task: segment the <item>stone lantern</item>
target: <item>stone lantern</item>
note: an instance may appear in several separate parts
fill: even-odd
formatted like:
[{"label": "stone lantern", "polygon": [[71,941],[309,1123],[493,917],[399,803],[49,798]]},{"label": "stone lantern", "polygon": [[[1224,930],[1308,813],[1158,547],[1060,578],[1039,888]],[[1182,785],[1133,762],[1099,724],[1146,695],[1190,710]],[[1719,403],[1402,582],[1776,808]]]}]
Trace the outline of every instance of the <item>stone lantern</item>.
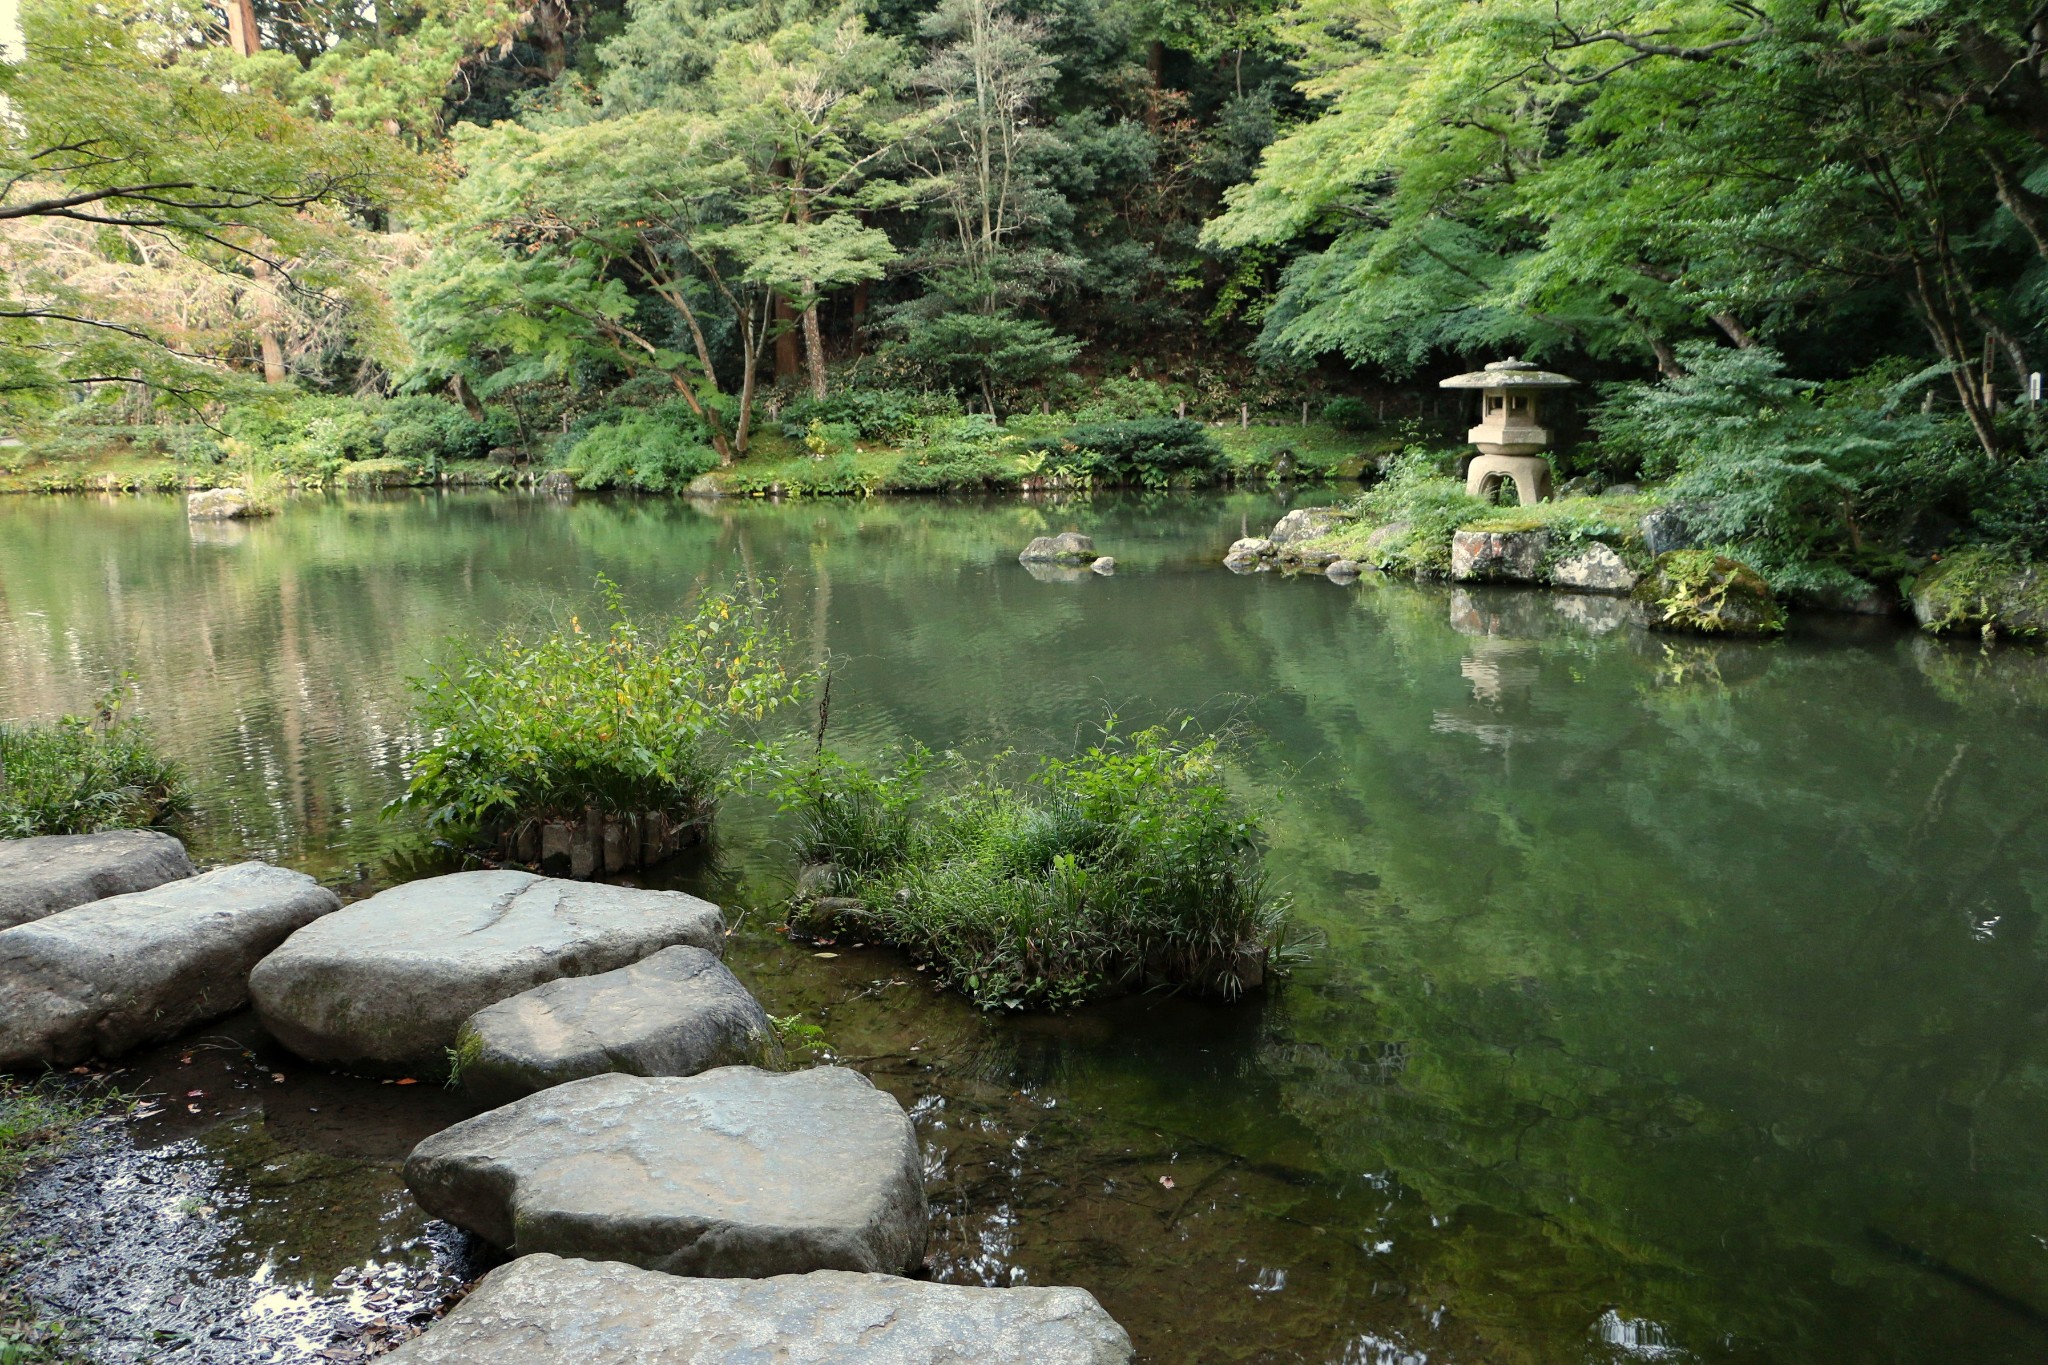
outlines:
[{"label": "stone lantern", "polygon": [[1482,420],[1467,433],[1479,452],[1467,469],[1467,493],[1490,500],[1504,477],[1513,479],[1520,504],[1529,505],[1550,497],[1552,477],[1548,460],[1543,453],[1551,444],[1551,433],[1538,423],[1538,395],[1541,391],[1574,387],[1577,381],[1563,375],[1547,371],[1514,357],[1488,364],[1482,371],[1459,375],[1440,382],[1443,389],[1478,389],[1482,391]]}]

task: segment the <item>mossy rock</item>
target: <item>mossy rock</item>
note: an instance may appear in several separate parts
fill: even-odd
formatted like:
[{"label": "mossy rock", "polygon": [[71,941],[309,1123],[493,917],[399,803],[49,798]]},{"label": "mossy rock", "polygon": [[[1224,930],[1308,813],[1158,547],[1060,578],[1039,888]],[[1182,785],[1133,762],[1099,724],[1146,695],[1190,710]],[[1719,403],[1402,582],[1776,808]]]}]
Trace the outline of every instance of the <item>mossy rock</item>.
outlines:
[{"label": "mossy rock", "polygon": [[1652,629],[1715,635],[1758,636],[1782,631],[1786,613],[1762,575],[1741,562],[1708,550],[1673,550],[1658,557],[1632,594],[1645,609],[1647,626]]},{"label": "mossy rock", "polygon": [[1915,619],[1929,632],[1990,631],[2034,640],[2048,635],[2048,574],[2041,566],[2015,561],[1992,549],[1976,547],[1951,554],[1917,577],[1909,590]]}]

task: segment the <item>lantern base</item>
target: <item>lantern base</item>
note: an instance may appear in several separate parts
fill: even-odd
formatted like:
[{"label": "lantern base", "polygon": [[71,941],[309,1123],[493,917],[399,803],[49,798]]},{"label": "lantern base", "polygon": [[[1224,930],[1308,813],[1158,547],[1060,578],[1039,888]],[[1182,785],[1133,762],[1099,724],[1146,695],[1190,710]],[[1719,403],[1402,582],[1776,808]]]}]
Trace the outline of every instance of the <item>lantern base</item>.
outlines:
[{"label": "lantern base", "polygon": [[1467,495],[1492,501],[1503,478],[1512,479],[1520,505],[1527,506],[1548,499],[1552,492],[1552,473],[1548,460],[1540,455],[1512,454],[1484,451],[1468,465],[1466,487]]}]

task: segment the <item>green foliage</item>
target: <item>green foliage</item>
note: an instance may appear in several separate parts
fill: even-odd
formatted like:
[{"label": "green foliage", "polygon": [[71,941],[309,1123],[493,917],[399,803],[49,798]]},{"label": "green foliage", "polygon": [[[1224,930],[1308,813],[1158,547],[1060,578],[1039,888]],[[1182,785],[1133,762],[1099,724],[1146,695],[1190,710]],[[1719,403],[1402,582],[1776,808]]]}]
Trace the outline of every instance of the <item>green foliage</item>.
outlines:
[{"label": "green foliage", "polygon": [[2048,576],[2037,563],[2021,559],[1999,546],[1968,546],[1946,555],[1916,578],[1911,588],[1916,610],[1925,629],[1937,633],[1988,628],[2023,638],[2038,638],[2048,631]]},{"label": "green foliage", "polygon": [[564,458],[568,466],[581,470],[578,485],[584,488],[620,487],[652,492],[680,493],[692,480],[718,466],[718,454],[708,445],[702,425],[676,404],[649,411],[637,412],[592,428],[571,447]]},{"label": "green foliage", "polygon": [[783,432],[800,439],[812,421],[851,425],[862,440],[899,444],[917,435],[932,419],[957,417],[961,410],[959,400],[951,392],[882,386],[848,385],[834,390],[823,400],[802,397],[783,410]]},{"label": "green foliage", "polygon": [[709,824],[730,752],[744,728],[790,700],[795,687],[783,663],[786,643],[761,602],[729,592],[710,592],[686,615],[660,626],[642,626],[630,616],[615,585],[600,577],[607,620],[601,632],[587,632],[576,615],[564,627],[531,636],[509,631],[489,643],[455,642],[447,659],[415,682],[421,727],[435,738],[414,758],[410,783],[397,806],[425,812],[431,827],[469,834],[511,821],[556,816],[576,818],[593,805],[606,814],[664,813],[680,823]]},{"label": "green foliage", "polygon": [[1961,459],[1956,425],[1908,406],[1912,383],[1843,387],[1832,394],[1816,383],[1786,377],[1781,358],[1768,348],[1730,349],[1699,342],[1679,350],[1688,372],[1656,384],[1620,385],[1597,412],[1596,423],[1604,443],[1632,455],[1650,476],[1671,475],[1666,494],[1683,508],[1687,522],[1704,541],[1734,543],[1776,583],[1815,589],[1857,582],[1849,566],[1866,536],[1883,528],[1885,514],[1917,502],[1926,491],[1925,464],[1931,452]]},{"label": "green foliage", "polygon": [[188,812],[190,805],[183,776],[177,765],[157,755],[148,733],[137,722],[118,717],[121,697],[117,693],[104,702],[95,717],[67,717],[53,724],[0,724],[0,839],[158,826]]},{"label": "green foliage", "polygon": [[1444,456],[1412,447],[1390,465],[1383,479],[1353,504],[1357,520],[1352,534],[1360,539],[1354,558],[1384,570],[1430,576],[1448,576],[1452,534],[1461,527],[1494,511],[1486,502],[1466,495],[1463,482],[1443,473]]},{"label": "green foliage", "polygon": [[1323,408],[1323,420],[1348,431],[1368,431],[1379,424],[1374,405],[1364,399],[1350,396],[1340,396],[1330,400]]},{"label": "green foliage", "polygon": [[1784,614],[1765,580],[1751,567],[1710,548],[1672,551],[1658,557],[1652,570],[1637,584],[1636,597],[1658,609],[1651,621],[1658,628],[1714,635],[1776,633],[1784,628]]},{"label": "green foliage", "polygon": [[478,422],[456,403],[418,394],[390,401],[379,414],[383,453],[393,458],[411,461],[435,470],[445,463],[484,459],[493,447],[512,439],[511,424],[501,415]]},{"label": "green foliage", "polygon": [[797,852],[804,861],[837,863],[845,893],[860,900],[859,933],[903,947],[984,1008],[1057,1007],[1165,981],[1230,997],[1244,990],[1246,971],[1260,971],[1281,929],[1285,910],[1265,888],[1258,822],[1241,810],[1224,785],[1218,743],[1154,728],[1126,736],[1113,733],[1071,760],[1043,760],[1028,782],[1009,781],[996,767],[972,768],[911,749],[879,772],[829,754],[784,773],[777,795],[798,821]]},{"label": "green foliage", "polygon": [[1220,477],[1226,466],[1223,450],[1200,423],[1177,418],[1151,418],[1077,425],[1067,429],[1061,439],[1066,450],[1055,461],[1101,483],[1160,485],[1178,482],[1210,482]]},{"label": "green foliage", "polygon": [[909,454],[897,468],[891,483],[906,490],[967,490],[1016,485],[1024,475],[1016,440],[990,417],[978,414],[954,420],[921,447]]}]

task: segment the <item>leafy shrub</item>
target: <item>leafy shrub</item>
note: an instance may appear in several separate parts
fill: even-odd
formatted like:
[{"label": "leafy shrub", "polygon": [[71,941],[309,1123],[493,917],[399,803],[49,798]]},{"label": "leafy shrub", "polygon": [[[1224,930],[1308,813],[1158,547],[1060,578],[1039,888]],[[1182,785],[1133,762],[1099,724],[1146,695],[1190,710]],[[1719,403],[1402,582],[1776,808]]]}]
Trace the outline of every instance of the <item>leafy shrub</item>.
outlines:
[{"label": "leafy shrub", "polygon": [[1076,425],[1068,429],[1061,438],[1067,450],[1059,461],[1100,483],[1142,483],[1154,485],[1180,481],[1204,481],[1220,478],[1226,467],[1225,453],[1200,423],[1171,417]]},{"label": "leafy shrub", "polygon": [[1349,396],[1339,396],[1326,403],[1323,409],[1323,417],[1326,422],[1348,431],[1363,431],[1371,429],[1379,425],[1374,405],[1365,399]]},{"label": "leafy shrub", "polygon": [[1443,473],[1444,456],[1413,446],[1389,463],[1383,479],[1354,502],[1356,533],[1362,541],[1354,557],[1384,570],[1430,576],[1449,575],[1451,538],[1459,527],[1496,511],[1487,502],[1467,495],[1462,481]]},{"label": "leafy shrub", "polygon": [[1257,822],[1238,808],[1224,785],[1216,740],[1188,740],[1156,727],[1125,737],[1113,733],[1072,760],[1045,760],[1027,782],[1008,781],[997,769],[944,765],[952,781],[941,788],[930,754],[913,749],[879,772],[828,754],[785,774],[778,790],[784,808],[798,817],[797,851],[806,861],[835,863],[844,893],[860,902],[860,933],[904,948],[985,1009],[1060,1006],[1166,981],[1233,997],[1259,978],[1284,920],[1284,907],[1266,890]]},{"label": "leafy shrub", "polygon": [[1011,435],[987,416],[978,414],[949,422],[945,431],[905,458],[893,476],[896,487],[917,490],[961,490],[1013,485],[1022,477],[1017,460],[1008,448]]},{"label": "leafy shrub", "polygon": [[1174,412],[1177,399],[1166,387],[1152,380],[1113,375],[1103,379],[1077,409],[1076,416],[1081,422],[1089,424],[1148,418],[1164,417]]},{"label": "leafy shrub", "polygon": [[190,809],[180,768],[157,754],[147,733],[133,722],[118,719],[119,695],[104,702],[95,718],[67,717],[53,724],[0,724],[0,837],[17,838],[48,834],[71,834],[160,825]]},{"label": "leafy shrub", "polygon": [[477,422],[458,404],[426,395],[417,395],[394,400],[385,406],[381,418],[383,452],[392,458],[409,460],[435,470],[447,462],[486,459],[491,448],[512,438],[509,425],[501,415]]},{"label": "leafy shrub", "polygon": [[587,632],[574,615],[563,628],[532,636],[509,631],[487,644],[456,642],[447,660],[414,681],[421,727],[436,738],[416,758],[408,788],[396,805],[426,812],[430,826],[474,834],[517,820],[580,816],[592,806],[611,816],[661,811],[680,824],[708,825],[722,783],[726,752],[738,729],[788,701],[794,687],[782,661],[786,646],[761,607],[725,591],[706,595],[690,614],[658,627],[643,627],[629,616],[616,585],[600,577],[609,623],[600,633]]},{"label": "leafy shrub", "polygon": [[682,412],[688,423],[678,421],[675,408],[665,407],[650,411],[632,413],[590,430],[568,450],[565,463],[580,468],[579,487],[627,487],[652,492],[679,493],[694,479],[718,466],[717,454],[705,441],[693,415]]},{"label": "leafy shrub", "polygon": [[1921,500],[1927,454],[1956,445],[1954,422],[1902,404],[1919,376],[1825,386],[1784,375],[1782,358],[1769,348],[1727,349],[1698,342],[1679,348],[1687,372],[1656,384],[1617,385],[1594,418],[1606,447],[1638,458],[1646,475],[1671,475],[1668,494],[1685,505],[1687,521],[1704,541],[1739,543],[1745,556],[1778,585],[1821,590],[1859,582],[1849,568],[1867,537],[1884,528],[1880,513],[1897,513]]},{"label": "leafy shrub", "polygon": [[409,460],[385,457],[353,462],[343,467],[341,474],[342,481],[350,487],[371,488],[404,487],[418,483],[424,471],[421,466]]},{"label": "leafy shrub", "polygon": [[781,427],[786,436],[801,441],[813,421],[850,425],[862,440],[898,444],[916,435],[929,421],[960,415],[960,401],[951,393],[917,389],[886,387],[849,387],[831,393],[824,399],[801,398],[783,409]]}]

